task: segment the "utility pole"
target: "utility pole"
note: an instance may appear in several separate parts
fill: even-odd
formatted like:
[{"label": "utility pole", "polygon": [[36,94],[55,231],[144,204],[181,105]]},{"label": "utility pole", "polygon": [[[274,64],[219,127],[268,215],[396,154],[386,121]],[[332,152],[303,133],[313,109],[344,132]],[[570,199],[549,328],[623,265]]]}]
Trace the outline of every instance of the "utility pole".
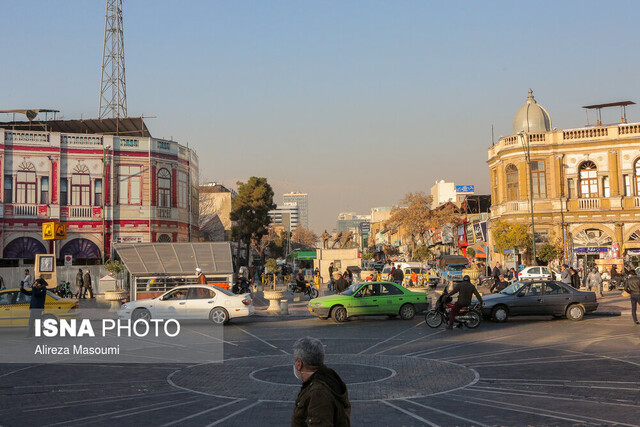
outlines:
[{"label": "utility pole", "polygon": [[127,117],[127,109],[124,52],[122,6],[122,0],[106,0],[106,6],[105,27],[103,49],[103,55],[99,104],[99,114],[99,119]]}]

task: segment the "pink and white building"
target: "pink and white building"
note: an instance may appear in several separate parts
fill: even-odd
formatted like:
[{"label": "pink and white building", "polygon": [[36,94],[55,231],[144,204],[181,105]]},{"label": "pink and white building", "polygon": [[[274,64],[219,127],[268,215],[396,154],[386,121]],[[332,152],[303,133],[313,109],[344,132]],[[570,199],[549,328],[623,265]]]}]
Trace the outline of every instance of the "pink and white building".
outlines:
[{"label": "pink and white building", "polygon": [[67,223],[68,238],[57,242],[55,249],[59,256],[72,255],[74,259],[99,260],[110,257],[112,243],[151,242],[186,242],[198,239],[198,157],[191,149],[176,142],[152,137],[141,117],[124,119],[58,120],[23,122],[0,122],[0,166],[3,190],[0,194],[0,242],[3,259],[33,259],[37,253],[51,253],[54,249],[54,243],[42,240],[42,222],[57,221]]}]

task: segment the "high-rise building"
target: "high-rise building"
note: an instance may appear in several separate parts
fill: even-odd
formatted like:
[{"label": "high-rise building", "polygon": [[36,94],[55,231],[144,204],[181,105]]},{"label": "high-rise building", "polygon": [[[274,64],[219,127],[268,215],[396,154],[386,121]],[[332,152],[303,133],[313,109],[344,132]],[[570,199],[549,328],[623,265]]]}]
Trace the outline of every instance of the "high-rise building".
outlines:
[{"label": "high-rise building", "polygon": [[276,209],[269,211],[269,215],[271,219],[271,226],[278,228],[278,227],[282,227],[283,231],[288,229],[291,231],[295,230],[299,224],[299,209],[297,203],[293,202],[288,202],[277,206]]},{"label": "high-rise building", "polygon": [[283,203],[297,203],[298,209],[298,224],[305,228],[309,228],[308,213],[308,193],[292,192],[283,195]]}]

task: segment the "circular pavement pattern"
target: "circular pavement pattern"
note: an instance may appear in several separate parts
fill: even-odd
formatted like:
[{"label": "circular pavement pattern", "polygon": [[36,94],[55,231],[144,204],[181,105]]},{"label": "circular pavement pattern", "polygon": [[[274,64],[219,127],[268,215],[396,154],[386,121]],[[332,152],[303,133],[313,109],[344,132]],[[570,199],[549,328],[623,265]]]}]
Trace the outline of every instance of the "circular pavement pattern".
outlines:
[{"label": "circular pavement pattern", "polygon": [[[338,373],[348,386],[350,401],[369,401],[383,399],[393,399],[428,396],[461,388],[474,384],[478,379],[477,373],[472,369],[453,363],[435,360],[392,356],[344,355],[327,355],[326,364]],[[254,357],[232,360],[221,363],[200,365],[183,369],[171,374],[168,381],[175,386],[187,390],[219,397],[252,399],[264,401],[291,402],[295,397],[299,389],[300,383],[293,374],[291,355]]]}]

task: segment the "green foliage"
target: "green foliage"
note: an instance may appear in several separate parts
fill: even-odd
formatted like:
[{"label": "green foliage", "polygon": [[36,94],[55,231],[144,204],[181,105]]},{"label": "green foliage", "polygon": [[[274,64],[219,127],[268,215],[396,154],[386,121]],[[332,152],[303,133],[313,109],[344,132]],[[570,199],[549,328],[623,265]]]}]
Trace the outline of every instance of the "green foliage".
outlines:
[{"label": "green foliage", "polygon": [[500,220],[493,225],[492,234],[496,249],[500,252],[502,252],[506,249],[511,249],[515,248],[524,249],[531,249],[532,239],[527,226],[519,224],[510,223]]},{"label": "green foliage", "polygon": [[374,258],[374,254],[372,252],[369,252],[362,254],[362,260],[368,261],[373,259]]},{"label": "green foliage", "polygon": [[265,272],[277,274],[280,272],[280,269],[275,258],[268,258],[265,264]]},{"label": "green foliage", "polygon": [[117,260],[113,261],[108,261],[105,265],[105,269],[110,273],[113,275],[117,275],[124,270],[124,265]]},{"label": "green foliage", "polygon": [[475,257],[476,253],[475,249],[474,248],[469,246],[466,250],[466,254],[468,258],[472,258]]},{"label": "green foliage", "polygon": [[546,243],[537,248],[536,255],[539,260],[545,263],[549,263],[552,260],[558,257],[558,252],[557,248],[553,245],[548,243]]},{"label": "green foliage", "polygon": [[421,262],[423,262],[429,257],[431,253],[429,249],[425,246],[421,246],[416,248],[413,252],[413,258]]},{"label": "green foliage", "polygon": [[274,192],[272,188],[268,183],[266,178],[251,177],[247,183],[238,182],[238,195],[234,198],[230,217],[234,224],[232,227],[232,239],[241,241],[248,245],[251,243],[252,238],[258,240],[268,233],[268,226],[270,222],[268,212],[276,207],[273,201]]}]

